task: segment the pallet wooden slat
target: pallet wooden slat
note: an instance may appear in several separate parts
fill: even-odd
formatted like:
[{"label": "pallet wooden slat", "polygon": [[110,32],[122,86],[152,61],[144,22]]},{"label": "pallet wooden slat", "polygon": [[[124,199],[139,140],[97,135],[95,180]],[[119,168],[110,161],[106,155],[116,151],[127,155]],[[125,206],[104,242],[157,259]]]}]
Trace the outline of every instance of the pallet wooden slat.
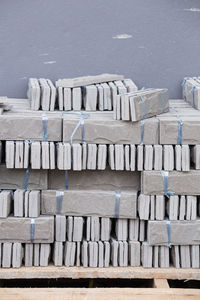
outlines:
[{"label": "pallet wooden slat", "polygon": [[195,289],[169,289],[161,288],[156,289],[148,288],[149,289],[141,288],[33,288],[0,288],[0,299],[13,300],[13,299],[40,300],[54,300],[58,299],[73,300],[71,299],[81,300],[85,299],[90,300],[108,300],[117,300],[125,299],[132,300],[147,300],[151,299],[156,300],[160,300],[162,296],[162,300],[187,300],[188,298],[191,300],[199,300],[200,295],[200,291]]},{"label": "pallet wooden slat", "polygon": [[117,278],[154,279],[154,278],[161,279],[180,279],[200,280],[200,269],[177,269],[173,267],[164,269],[165,268],[154,269],[156,268],[130,267],[120,267],[98,268],[70,267],[57,267],[50,265],[47,267],[22,267],[18,269],[0,269],[0,279],[17,279],[24,278],[28,279],[35,278],[71,278],[75,279],[84,278]]}]

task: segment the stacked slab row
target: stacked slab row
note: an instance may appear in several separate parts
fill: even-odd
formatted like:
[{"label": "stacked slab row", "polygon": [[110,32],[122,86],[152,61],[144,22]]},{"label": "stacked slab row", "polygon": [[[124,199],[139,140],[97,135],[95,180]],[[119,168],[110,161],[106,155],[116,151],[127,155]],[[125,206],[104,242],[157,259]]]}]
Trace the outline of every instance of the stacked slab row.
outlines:
[{"label": "stacked slab row", "polygon": [[[29,100],[1,98],[0,135],[0,259],[1,267],[40,266],[56,265],[93,267],[126,266],[193,268],[200,268],[200,200],[200,113],[183,100],[168,100],[167,89],[148,89],[138,90],[133,82],[117,75],[105,75],[72,79],[58,80],[55,86],[48,80],[31,79],[29,83]],[[81,93],[76,112],[73,103],[76,98],[73,90],[78,88]],[[66,102],[60,98],[62,94],[68,95]],[[45,83],[51,87],[50,92],[45,88]],[[69,101],[72,106],[66,106]],[[108,108],[104,103],[110,103]],[[56,110],[51,113],[46,110]]]}]

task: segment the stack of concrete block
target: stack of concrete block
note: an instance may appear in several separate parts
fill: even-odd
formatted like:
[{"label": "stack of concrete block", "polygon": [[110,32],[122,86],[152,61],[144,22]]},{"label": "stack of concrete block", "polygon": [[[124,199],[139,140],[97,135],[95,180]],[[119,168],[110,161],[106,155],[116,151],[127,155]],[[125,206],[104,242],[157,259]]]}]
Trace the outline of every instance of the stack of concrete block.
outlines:
[{"label": "stack of concrete block", "polygon": [[56,88],[52,82],[51,80],[42,78],[41,79],[31,78],[30,77],[28,87],[28,91],[27,93],[30,100],[31,109],[34,110],[39,110],[40,108],[45,111],[52,111],[55,109],[56,99]]},{"label": "stack of concrete block", "polygon": [[114,119],[120,120],[131,121],[133,122],[145,119],[166,112],[168,112],[169,108],[168,95],[168,89],[145,89],[147,90],[142,90],[131,92],[125,94],[117,95],[116,104],[114,108]]},{"label": "stack of concrete block", "polygon": [[103,74],[95,76],[88,76],[69,79],[58,79],[54,85],[51,80],[42,78],[41,79],[31,78],[29,79],[28,90],[27,94],[30,102],[30,108],[34,110],[53,111],[57,109],[61,111],[79,111],[82,109],[87,111],[106,110],[112,110],[115,106],[117,94],[122,93],[133,92],[137,90],[137,87],[131,79],[124,79],[125,76],[113,74]]},{"label": "stack of concrete block", "polygon": [[40,198],[40,191],[34,190],[28,191],[30,190],[23,190],[17,189],[14,193],[14,216],[17,217],[26,217],[35,218],[40,216],[40,207],[41,203]]},{"label": "stack of concrete block", "polygon": [[[129,260],[132,266],[140,266],[140,245],[138,231],[139,233],[139,219],[113,219],[94,216],[82,218],[83,217],[74,217],[56,216],[56,232],[53,254],[53,260],[55,265],[60,266],[64,265],[67,266],[78,266],[81,264],[85,267],[109,267],[110,263],[114,266],[129,266]],[[110,236],[115,234],[111,229],[115,223],[120,221],[126,221],[131,228],[129,237],[127,236],[121,240],[119,235],[117,239]],[[137,225],[133,222],[133,221],[137,221]]]},{"label": "stack of concrete block", "polygon": [[168,198],[163,195],[153,195],[149,196],[149,195],[140,194],[138,198],[138,213],[141,220],[156,220],[161,221],[167,218],[170,220],[181,220],[179,221],[188,220],[195,220],[199,217],[198,196],[184,196],[172,195]]},{"label": "stack of concrete block", "polygon": [[[2,99],[3,105],[10,106],[9,110],[3,110],[0,116],[0,245],[0,267],[46,266],[53,261],[54,265],[70,267],[77,266],[91,267],[128,266],[158,267],[167,268],[172,265],[178,268],[199,268],[200,237],[199,232],[200,204],[200,189],[199,185],[200,173],[200,112],[182,100],[168,100],[167,89],[150,89],[138,91],[133,82],[117,75],[105,75],[61,80],[56,82],[56,87],[48,80],[30,80],[29,93],[30,97],[29,106],[21,100],[18,105],[15,99]],[[57,99],[60,112],[56,111],[48,112],[56,109]],[[61,110],[74,110],[68,112]]]},{"label": "stack of concrete block", "polygon": [[200,77],[188,77],[184,78],[182,85],[183,99],[184,97],[185,101],[192,105],[195,109],[200,110]]},{"label": "stack of concrete block", "polygon": [[29,141],[6,141],[5,148],[0,145],[0,150],[3,156],[5,152],[5,162],[7,168],[25,169],[30,165],[32,169],[47,169],[51,170],[57,168],[60,170],[72,170],[76,171],[85,170],[105,170],[109,166],[111,170],[141,171],[146,170],[165,170],[170,171],[174,170],[187,172],[193,169],[200,169],[200,145],[161,145],[109,144],[83,144],[79,143],[73,144],[60,142],[56,143],[52,142],[46,142],[34,141],[30,143]]},{"label": "stack of concrete block", "polygon": [[60,79],[56,82],[56,86],[58,90],[58,105],[60,110],[71,111],[69,110],[79,111],[83,109],[87,111],[97,111],[95,110],[103,111],[107,110],[109,111],[114,110],[116,103],[118,94],[137,91],[137,87],[134,82],[130,79],[124,79],[124,77],[120,75],[106,74],[100,74],[102,75],[82,77],[70,79]]},{"label": "stack of concrete block", "polygon": [[55,169],[56,161],[56,144],[53,142],[43,141],[45,142],[35,141],[30,142],[28,141],[6,141],[5,158],[6,168],[27,168],[31,164],[31,169]]},{"label": "stack of concrete block", "polygon": [[83,218],[84,217],[70,217],[60,216],[56,215],[56,227],[53,260],[55,265],[60,266],[64,264],[66,266],[80,266],[81,264],[86,267],[88,266],[93,267],[108,267],[110,262],[110,245],[111,219],[109,218],[100,218],[96,216]]}]

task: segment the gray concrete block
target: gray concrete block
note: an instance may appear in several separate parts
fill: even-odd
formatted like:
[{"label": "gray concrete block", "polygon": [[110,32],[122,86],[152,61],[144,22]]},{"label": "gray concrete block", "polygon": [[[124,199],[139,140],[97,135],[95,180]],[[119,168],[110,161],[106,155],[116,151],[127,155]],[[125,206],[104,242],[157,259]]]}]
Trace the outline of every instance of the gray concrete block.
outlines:
[{"label": "gray concrete block", "polygon": [[9,268],[11,267],[12,255],[12,243],[8,242],[4,243],[3,242],[2,258],[2,267],[5,268]]},{"label": "gray concrete block", "polygon": [[66,218],[65,216],[57,215],[56,214],[55,223],[55,241],[60,242],[62,242],[66,241]]},{"label": "gray concrete block", "polygon": [[140,243],[136,241],[130,241],[128,242],[129,252],[129,260],[130,266],[135,267],[141,266],[140,265]]},{"label": "gray concrete block", "polygon": [[23,254],[23,248],[21,243],[14,243],[12,249],[12,267],[15,268],[20,268],[22,264]]}]

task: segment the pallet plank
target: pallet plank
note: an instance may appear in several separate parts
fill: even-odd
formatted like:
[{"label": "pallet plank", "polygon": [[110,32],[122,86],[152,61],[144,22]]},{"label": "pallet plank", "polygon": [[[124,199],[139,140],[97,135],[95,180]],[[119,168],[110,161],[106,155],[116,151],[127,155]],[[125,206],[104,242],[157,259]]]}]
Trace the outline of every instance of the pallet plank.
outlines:
[{"label": "pallet plank", "polygon": [[23,299],[30,300],[36,299],[39,300],[54,300],[58,299],[73,300],[81,300],[85,299],[90,300],[108,300],[117,300],[125,299],[132,300],[147,300],[151,299],[158,300],[162,297],[162,300],[186,300],[190,297],[190,300],[199,300],[200,295],[200,291],[195,289],[155,289],[147,288],[149,289],[139,288],[79,288],[0,288],[0,299],[13,300]]},{"label": "pallet plank", "polygon": [[164,269],[165,268],[154,269],[156,268],[130,267],[120,267],[98,268],[70,267],[56,267],[52,265],[47,266],[49,267],[32,267],[30,268],[26,267],[22,267],[18,269],[0,269],[0,279],[15,279],[24,278],[28,279],[35,278],[71,278],[75,279],[82,278],[119,278],[152,279],[156,278],[161,279],[180,279],[200,280],[200,269],[177,269],[172,267]]}]

